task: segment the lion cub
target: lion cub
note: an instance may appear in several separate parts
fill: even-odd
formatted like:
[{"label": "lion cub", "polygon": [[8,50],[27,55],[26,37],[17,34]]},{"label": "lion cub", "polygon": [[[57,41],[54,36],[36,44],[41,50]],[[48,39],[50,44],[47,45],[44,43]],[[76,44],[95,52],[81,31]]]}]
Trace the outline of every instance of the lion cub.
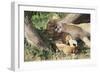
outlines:
[{"label": "lion cub", "polygon": [[78,49],[77,41],[72,39],[72,36],[68,33],[63,32],[58,34],[60,35],[59,40],[61,42],[55,42],[56,45],[59,50],[64,52],[64,54],[67,54],[65,55],[70,54],[76,54]]}]

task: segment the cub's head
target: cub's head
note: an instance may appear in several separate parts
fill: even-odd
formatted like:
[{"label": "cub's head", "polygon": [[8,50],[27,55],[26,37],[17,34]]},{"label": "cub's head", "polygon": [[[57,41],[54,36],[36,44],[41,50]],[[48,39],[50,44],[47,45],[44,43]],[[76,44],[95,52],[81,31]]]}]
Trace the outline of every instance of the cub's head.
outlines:
[{"label": "cub's head", "polygon": [[77,46],[77,41],[73,39],[73,37],[68,33],[67,33],[65,38],[66,44],[72,47],[77,47],[78,45]]}]

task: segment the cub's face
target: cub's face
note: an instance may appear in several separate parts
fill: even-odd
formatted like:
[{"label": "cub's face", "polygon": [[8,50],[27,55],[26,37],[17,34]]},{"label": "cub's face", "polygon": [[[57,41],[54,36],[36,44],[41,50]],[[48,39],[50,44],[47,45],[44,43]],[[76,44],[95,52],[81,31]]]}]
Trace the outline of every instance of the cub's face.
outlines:
[{"label": "cub's face", "polygon": [[66,34],[65,41],[66,39],[66,44],[70,46],[71,47],[77,47],[77,41],[73,39],[71,35],[69,33],[67,36]]},{"label": "cub's face", "polygon": [[75,40],[71,40],[73,39],[69,40],[69,43],[71,47],[77,47],[77,41]]}]

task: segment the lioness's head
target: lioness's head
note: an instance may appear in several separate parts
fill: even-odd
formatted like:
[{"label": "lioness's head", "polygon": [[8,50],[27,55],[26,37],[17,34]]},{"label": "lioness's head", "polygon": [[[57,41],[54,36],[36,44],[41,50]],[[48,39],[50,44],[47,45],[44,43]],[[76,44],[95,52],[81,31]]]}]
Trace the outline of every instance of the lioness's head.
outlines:
[{"label": "lioness's head", "polygon": [[62,31],[62,24],[60,22],[59,24],[57,20],[50,20],[47,25],[47,30],[49,34],[61,33]]}]

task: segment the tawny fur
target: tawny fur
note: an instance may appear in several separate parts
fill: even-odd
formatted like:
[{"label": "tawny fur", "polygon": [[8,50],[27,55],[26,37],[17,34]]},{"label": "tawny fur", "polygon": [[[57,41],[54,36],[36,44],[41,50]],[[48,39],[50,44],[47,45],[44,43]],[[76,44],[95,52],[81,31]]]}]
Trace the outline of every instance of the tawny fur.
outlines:
[{"label": "tawny fur", "polygon": [[67,55],[70,54],[75,54],[77,49],[77,47],[75,46],[68,46],[70,45],[56,43],[56,47],[57,46],[59,50],[65,52],[63,53]]},{"label": "tawny fur", "polygon": [[[90,39],[87,38],[90,37],[90,33],[84,30],[81,26],[80,24],[80,26],[72,25],[73,24],[69,25],[69,24],[58,23],[55,21],[54,23],[53,21],[48,23],[48,29],[47,27],[48,33],[50,33],[51,36],[52,34],[52,38],[55,38],[53,37],[58,38],[58,36],[55,36],[61,33],[62,32],[69,33],[72,37],[75,41],[76,40],[81,39],[89,49],[90,47]],[[52,32],[53,33],[51,33],[51,32]]]}]

